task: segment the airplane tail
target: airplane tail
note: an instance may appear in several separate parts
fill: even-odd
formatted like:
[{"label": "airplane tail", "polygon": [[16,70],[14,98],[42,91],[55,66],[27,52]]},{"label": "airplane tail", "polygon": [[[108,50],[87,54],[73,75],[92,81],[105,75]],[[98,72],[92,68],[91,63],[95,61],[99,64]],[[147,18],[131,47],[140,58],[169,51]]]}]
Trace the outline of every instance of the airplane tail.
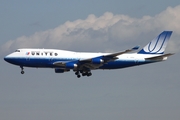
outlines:
[{"label": "airplane tail", "polygon": [[137,53],[139,54],[163,54],[167,45],[169,39],[172,33],[172,31],[164,31],[160,34],[149,43],[141,50]]}]

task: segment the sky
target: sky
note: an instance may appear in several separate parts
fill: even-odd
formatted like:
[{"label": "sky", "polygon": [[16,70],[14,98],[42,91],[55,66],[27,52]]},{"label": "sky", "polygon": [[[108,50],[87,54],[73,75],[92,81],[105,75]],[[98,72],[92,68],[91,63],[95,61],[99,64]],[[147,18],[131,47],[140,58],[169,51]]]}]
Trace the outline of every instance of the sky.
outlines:
[{"label": "sky", "polygon": [[[0,66],[0,115],[2,120],[33,120],[58,120],[56,119],[67,120],[71,119],[78,120],[115,120],[119,119],[126,120],[167,120],[171,119],[176,120],[180,120],[180,88],[179,73],[180,67],[179,63],[180,55],[180,21],[180,4],[179,0],[168,1],[168,0],[151,1],[135,0],[105,0],[93,0],[89,1],[79,0],[70,1],[66,0],[37,0],[26,1],[22,0],[14,1],[0,1]],[[72,71],[64,74],[56,74],[53,69],[31,68],[25,68],[25,75],[20,75],[20,66],[16,66],[6,63],[2,58],[19,48],[50,48],[76,51],[105,52],[116,52],[131,48],[137,45],[144,46],[164,30],[172,30],[173,32],[166,50],[166,53],[172,52],[176,54],[172,56],[166,61],[158,63],[117,70],[100,70],[92,71],[93,76],[77,78]]]}]

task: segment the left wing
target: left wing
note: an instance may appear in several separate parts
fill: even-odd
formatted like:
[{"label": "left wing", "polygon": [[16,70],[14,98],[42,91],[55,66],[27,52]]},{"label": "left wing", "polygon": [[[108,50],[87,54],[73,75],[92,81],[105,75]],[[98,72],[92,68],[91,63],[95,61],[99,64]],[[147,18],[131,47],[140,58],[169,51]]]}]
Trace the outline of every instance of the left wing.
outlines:
[{"label": "left wing", "polygon": [[[139,49],[139,46],[135,46],[137,47],[132,47],[134,48],[130,49],[124,51],[113,53],[108,54],[106,55],[100,56],[93,58],[85,59],[81,59],[80,62],[93,62],[93,60],[97,59],[101,59],[105,62],[107,63],[107,62],[116,60],[117,59],[119,58],[116,56],[123,54],[134,51],[135,50]],[[102,62],[101,60],[100,62]]]},{"label": "left wing", "polygon": [[76,67],[76,69],[80,70],[89,69],[87,70],[92,69],[96,69],[103,65],[104,64],[106,64],[108,62],[113,61],[119,58],[116,56],[120,55],[130,52],[131,52],[138,49],[140,47],[138,46],[134,47],[132,49],[128,49],[124,51],[113,53],[105,55],[99,56],[92,58],[85,59],[81,59],[77,61],[73,61],[65,62],[60,61],[58,62],[59,61],[52,63],[56,66],[68,68],[72,68],[71,69]]}]

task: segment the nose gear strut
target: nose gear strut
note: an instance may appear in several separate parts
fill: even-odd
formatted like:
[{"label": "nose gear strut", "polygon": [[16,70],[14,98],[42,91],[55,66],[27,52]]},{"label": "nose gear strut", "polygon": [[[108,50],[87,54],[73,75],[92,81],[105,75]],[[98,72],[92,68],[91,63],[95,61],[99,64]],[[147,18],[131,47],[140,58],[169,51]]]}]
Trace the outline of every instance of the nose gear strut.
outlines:
[{"label": "nose gear strut", "polygon": [[21,74],[22,74],[26,73],[22,70],[24,70],[23,66],[20,66],[21,70]]}]

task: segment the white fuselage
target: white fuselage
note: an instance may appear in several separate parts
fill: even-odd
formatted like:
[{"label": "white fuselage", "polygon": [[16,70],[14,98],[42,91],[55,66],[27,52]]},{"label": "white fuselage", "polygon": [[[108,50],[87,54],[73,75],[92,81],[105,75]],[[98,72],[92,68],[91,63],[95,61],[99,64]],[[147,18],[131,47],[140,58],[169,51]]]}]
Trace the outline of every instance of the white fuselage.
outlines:
[{"label": "white fuselage", "polygon": [[[19,49],[4,58],[6,59],[5,60],[11,63],[19,66],[32,67],[46,67],[57,68],[57,66],[54,66],[53,63],[59,61],[65,62],[68,61],[74,61],[92,58],[109,54],[111,53],[99,53],[81,52],[77,52],[61,50],[51,49]],[[106,64],[106,65],[101,66],[100,69],[114,69],[127,67],[144,64],[149,63],[149,61],[145,61],[145,58],[148,58],[153,56],[157,56],[159,55],[141,54],[131,53],[129,54],[124,54],[117,56],[119,58],[114,61],[110,61],[112,62]],[[112,63],[112,67],[111,65]]]}]

